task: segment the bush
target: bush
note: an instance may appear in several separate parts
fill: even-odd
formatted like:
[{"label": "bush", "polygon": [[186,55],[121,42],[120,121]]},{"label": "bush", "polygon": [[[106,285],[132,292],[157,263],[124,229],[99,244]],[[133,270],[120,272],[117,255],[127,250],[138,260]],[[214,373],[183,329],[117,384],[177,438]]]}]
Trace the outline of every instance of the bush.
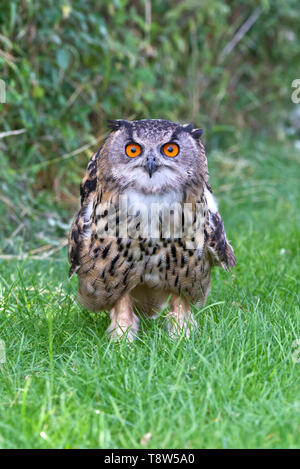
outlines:
[{"label": "bush", "polygon": [[[298,44],[300,25],[298,20],[300,7],[298,0],[249,2],[214,0],[184,0],[177,2],[153,0],[137,1],[118,0],[88,1],[46,0],[42,2],[12,0],[0,4],[1,29],[0,42],[0,75],[7,83],[7,103],[2,105],[1,132],[25,128],[25,133],[0,139],[0,166],[3,196],[1,201],[11,199],[16,205],[23,196],[23,203],[43,208],[44,191],[50,190],[56,202],[69,205],[77,199],[77,184],[88,157],[97,147],[106,130],[105,121],[110,118],[165,118],[182,121],[191,121],[205,128],[211,146],[224,147],[234,142],[246,132],[278,132],[289,111],[292,80],[296,78],[295,64],[299,62]],[[242,27],[245,34],[236,43],[237,32]],[[31,196],[27,189],[29,182],[31,187]],[[253,23],[246,33],[248,23]]]}]

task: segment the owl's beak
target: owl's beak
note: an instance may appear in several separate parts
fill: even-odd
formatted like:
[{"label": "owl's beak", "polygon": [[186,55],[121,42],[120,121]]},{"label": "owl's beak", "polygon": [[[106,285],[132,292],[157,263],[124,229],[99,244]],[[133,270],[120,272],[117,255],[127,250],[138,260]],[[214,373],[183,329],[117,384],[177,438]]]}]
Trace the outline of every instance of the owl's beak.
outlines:
[{"label": "owl's beak", "polygon": [[155,156],[151,153],[147,156],[147,162],[146,167],[148,171],[150,178],[151,178],[153,173],[156,171],[157,167],[155,160]]}]

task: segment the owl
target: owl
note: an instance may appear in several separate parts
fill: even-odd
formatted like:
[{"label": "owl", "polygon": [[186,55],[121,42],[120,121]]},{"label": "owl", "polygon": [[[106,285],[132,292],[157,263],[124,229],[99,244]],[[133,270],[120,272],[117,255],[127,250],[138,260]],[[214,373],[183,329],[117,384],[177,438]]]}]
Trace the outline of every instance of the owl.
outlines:
[{"label": "owl", "polygon": [[141,314],[154,319],[162,309],[168,310],[165,319],[168,332],[173,339],[182,334],[188,338],[196,324],[190,307],[204,305],[209,291],[212,266],[220,266],[225,270],[235,266],[235,255],[226,237],[224,226],[208,181],[207,161],[204,147],[201,141],[202,129],[194,128],[192,124],[181,124],[161,119],[131,121],[121,120],[110,121],[111,131],[101,147],[90,160],[80,188],[81,206],[73,221],[69,236],[69,248],[70,276],[76,273],[78,277],[78,295],[80,303],[93,312],[108,311],[111,321],[108,331],[112,339],[126,338],[130,342],[137,336]]}]

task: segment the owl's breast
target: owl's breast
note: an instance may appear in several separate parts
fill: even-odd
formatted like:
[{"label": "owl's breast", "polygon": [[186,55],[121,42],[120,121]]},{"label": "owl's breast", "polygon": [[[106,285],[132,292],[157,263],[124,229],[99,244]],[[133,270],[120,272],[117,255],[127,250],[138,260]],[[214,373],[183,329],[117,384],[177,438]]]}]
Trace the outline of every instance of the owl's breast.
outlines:
[{"label": "owl's breast", "polygon": [[[131,190],[126,193],[123,201],[118,200],[119,206],[115,205],[113,210],[99,206],[95,208],[94,222],[89,228],[82,252],[80,269],[78,273],[81,280],[80,292],[82,296],[91,297],[91,302],[98,308],[111,304],[123,294],[132,290],[138,285],[144,285],[148,288],[183,294],[195,304],[202,295],[202,284],[209,278],[210,267],[204,243],[203,226],[195,224],[194,216],[189,217],[183,216],[190,219],[188,226],[192,235],[180,233],[182,225],[182,197],[180,193],[175,191],[164,195],[156,194],[145,195]],[[176,219],[179,232],[176,233]]]},{"label": "owl's breast", "polygon": [[161,205],[165,204],[169,205],[175,203],[182,202],[182,196],[181,192],[176,190],[167,192],[157,193],[153,193],[145,194],[141,192],[136,190],[131,189],[124,192],[124,194],[128,200],[128,208],[133,209],[137,208],[140,206],[145,206],[150,212],[152,204],[156,204]]}]

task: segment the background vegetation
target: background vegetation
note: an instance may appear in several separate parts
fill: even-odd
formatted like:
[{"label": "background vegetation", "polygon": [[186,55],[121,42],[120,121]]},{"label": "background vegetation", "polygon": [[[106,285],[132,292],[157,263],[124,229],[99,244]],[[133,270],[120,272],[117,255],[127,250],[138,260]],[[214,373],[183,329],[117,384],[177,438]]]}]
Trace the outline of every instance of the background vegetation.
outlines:
[{"label": "background vegetation", "polygon": [[278,1],[224,1],[219,0],[145,1],[112,0],[90,1],[45,0],[41,2],[26,0],[13,0],[0,3],[0,76],[7,84],[7,103],[1,105],[0,132],[23,129],[24,133],[0,139],[1,214],[5,219],[1,232],[3,239],[18,230],[13,240],[4,243],[5,253],[14,253],[53,243],[55,236],[62,237],[70,217],[70,209],[78,204],[78,185],[89,156],[97,149],[106,131],[106,121],[110,118],[162,118],[192,122],[204,128],[209,152],[213,149],[227,149],[247,138],[256,139],[262,134],[282,139],[287,136],[292,107],[291,98],[291,83],[295,78],[299,62],[300,6],[298,0]]},{"label": "background vegetation", "polygon": [[[249,1],[197,0],[163,1],[87,0],[13,0],[0,2],[0,78],[6,81],[6,104],[0,104],[0,339],[6,343],[6,364],[0,364],[0,447],[299,447],[299,421],[300,401],[299,364],[292,361],[294,339],[300,339],[299,296],[299,254],[300,106],[291,102],[291,82],[300,76],[300,5],[298,0]],[[130,349],[124,344],[115,348],[103,333],[109,324],[106,315],[91,315],[75,303],[76,278],[67,283],[66,236],[72,215],[79,202],[79,184],[88,160],[105,135],[107,118],[164,118],[193,123],[204,128],[212,185],[215,190],[228,233],[237,254],[237,268],[229,274],[215,269],[207,309],[195,311],[200,328],[189,342],[172,343],[163,331],[163,316],[155,323],[144,322],[141,337]]]}]

